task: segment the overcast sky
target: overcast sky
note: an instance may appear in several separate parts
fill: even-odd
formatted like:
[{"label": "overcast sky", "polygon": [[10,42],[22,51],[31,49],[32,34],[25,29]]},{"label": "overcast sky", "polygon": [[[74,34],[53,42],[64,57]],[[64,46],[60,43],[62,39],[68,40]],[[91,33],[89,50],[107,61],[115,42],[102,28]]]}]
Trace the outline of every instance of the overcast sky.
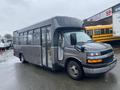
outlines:
[{"label": "overcast sky", "polygon": [[12,33],[12,32],[18,29],[20,29],[22,28],[41,21],[54,16],[69,16],[76,17],[80,19],[84,19],[104,10],[118,3],[120,3],[120,0],[0,0],[0,34],[3,35],[7,33],[13,34]]}]

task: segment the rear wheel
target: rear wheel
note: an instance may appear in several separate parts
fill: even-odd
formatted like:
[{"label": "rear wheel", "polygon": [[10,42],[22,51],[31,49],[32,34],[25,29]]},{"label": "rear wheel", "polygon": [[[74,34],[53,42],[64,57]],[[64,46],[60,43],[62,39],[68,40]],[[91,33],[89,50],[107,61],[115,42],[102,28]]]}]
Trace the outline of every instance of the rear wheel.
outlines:
[{"label": "rear wheel", "polygon": [[68,75],[73,79],[75,80],[79,80],[83,79],[84,74],[83,76],[83,70],[81,64],[80,64],[75,61],[70,61],[69,63],[68,61],[67,67],[66,67]]},{"label": "rear wheel", "polygon": [[25,55],[20,54],[19,59],[20,57],[20,61],[23,63],[26,63],[24,56]]}]

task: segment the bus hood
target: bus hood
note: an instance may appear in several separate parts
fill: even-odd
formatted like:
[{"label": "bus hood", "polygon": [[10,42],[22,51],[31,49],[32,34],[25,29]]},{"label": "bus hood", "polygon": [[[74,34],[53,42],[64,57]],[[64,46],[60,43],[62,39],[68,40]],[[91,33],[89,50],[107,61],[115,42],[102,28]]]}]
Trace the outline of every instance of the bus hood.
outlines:
[{"label": "bus hood", "polygon": [[102,51],[108,49],[112,49],[111,45],[104,43],[85,43],[80,47],[84,47],[86,51]]}]

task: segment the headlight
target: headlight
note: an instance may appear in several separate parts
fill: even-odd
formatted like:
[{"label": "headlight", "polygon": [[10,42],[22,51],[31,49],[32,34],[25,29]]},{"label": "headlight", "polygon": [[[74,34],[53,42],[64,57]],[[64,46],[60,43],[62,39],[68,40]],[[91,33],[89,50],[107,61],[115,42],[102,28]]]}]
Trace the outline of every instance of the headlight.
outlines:
[{"label": "headlight", "polygon": [[87,56],[100,56],[102,54],[99,52],[94,52],[90,53],[87,53]]}]

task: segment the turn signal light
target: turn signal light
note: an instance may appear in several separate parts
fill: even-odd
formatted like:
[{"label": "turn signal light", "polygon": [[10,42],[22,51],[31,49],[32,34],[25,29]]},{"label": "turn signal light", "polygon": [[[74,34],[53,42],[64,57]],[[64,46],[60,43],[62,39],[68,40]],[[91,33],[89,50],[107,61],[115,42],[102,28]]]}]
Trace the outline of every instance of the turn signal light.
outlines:
[{"label": "turn signal light", "polygon": [[96,60],[88,60],[87,62],[92,64],[93,63],[100,63],[104,60],[98,59]]}]

